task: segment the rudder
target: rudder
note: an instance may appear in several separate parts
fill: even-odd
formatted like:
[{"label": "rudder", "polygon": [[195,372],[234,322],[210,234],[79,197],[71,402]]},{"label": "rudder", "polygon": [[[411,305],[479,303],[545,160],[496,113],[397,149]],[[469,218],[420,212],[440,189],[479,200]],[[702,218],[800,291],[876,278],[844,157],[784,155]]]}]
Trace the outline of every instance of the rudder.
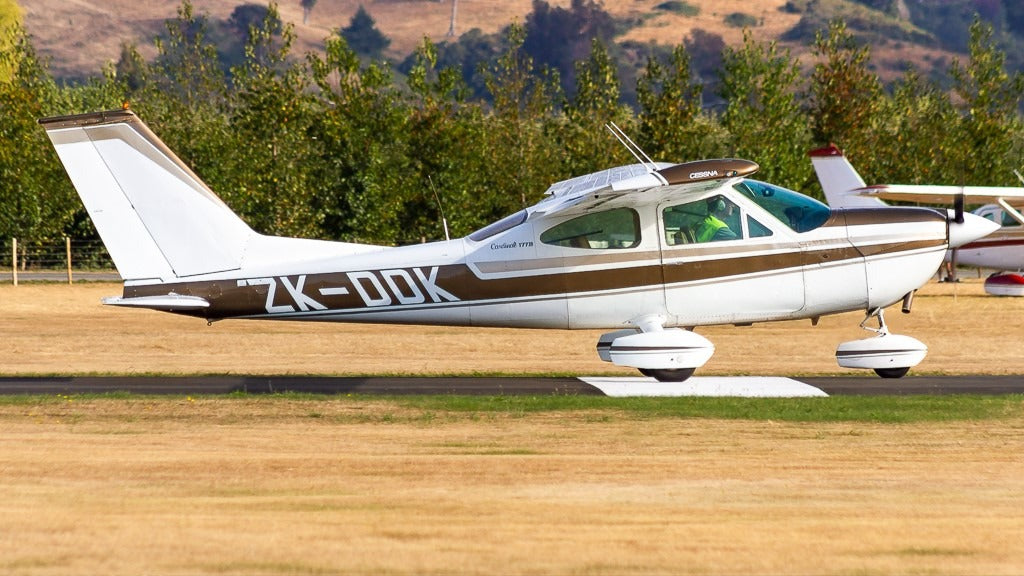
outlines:
[{"label": "rudder", "polygon": [[834,145],[811,151],[809,155],[829,206],[834,209],[843,208],[875,208],[886,205],[876,198],[862,197],[850,191],[866,187],[865,182],[839,149]]},{"label": "rudder", "polygon": [[48,118],[40,120],[123,279],[127,281],[171,281],[177,278],[240,269],[247,243],[257,235],[236,215],[133,113],[125,110]]}]

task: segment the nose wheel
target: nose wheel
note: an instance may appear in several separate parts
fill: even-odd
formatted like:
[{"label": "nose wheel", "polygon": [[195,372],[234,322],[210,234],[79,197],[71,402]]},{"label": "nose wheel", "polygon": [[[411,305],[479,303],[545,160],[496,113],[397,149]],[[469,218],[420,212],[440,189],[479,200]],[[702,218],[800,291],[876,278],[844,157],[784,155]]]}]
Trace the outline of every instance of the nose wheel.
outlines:
[{"label": "nose wheel", "polygon": [[638,368],[639,372],[645,376],[654,378],[659,381],[664,382],[683,382],[695,373],[696,368],[672,369],[656,369]]},{"label": "nose wheel", "polygon": [[[842,367],[873,370],[881,378],[899,378],[905,376],[910,368],[920,363],[927,353],[927,348],[924,344],[912,337],[890,333],[884,319],[884,311],[880,308],[871,309],[859,326],[864,329],[876,333],[875,337],[845,342],[839,345],[836,352],[837,363]],[[873,316],[877,318],[879,326],[875,328],[866,325]]]}]

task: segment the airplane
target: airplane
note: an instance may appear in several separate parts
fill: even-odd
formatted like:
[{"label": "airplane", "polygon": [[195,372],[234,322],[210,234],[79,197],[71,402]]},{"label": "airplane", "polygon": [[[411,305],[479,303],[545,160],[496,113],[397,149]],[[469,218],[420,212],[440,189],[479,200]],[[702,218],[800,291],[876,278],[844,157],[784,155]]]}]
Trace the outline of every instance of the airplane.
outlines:
[{"label": "airplane", "polygon": [[[840,344],[836,354],[840,366],[873,369],[882,377],[900,377],[925,357],[927,347],[912,337],[888,333],[883,309],[902,300],[908,312],[914,291],[929,280],[949,246],[964,245],[992,231],[996,224],[971,214],[956,222],[952,213],[914,207],[835,210],[816,200],[775,185],[747,178],[760,167],[744,159],[708,159],[678,164],[654,163],[618,127],[609,127],[638,162],[552,183],[541,201],[458,239],[395,247],[261,235],[250,228],[129,109],[39,119],[124,281],[122,295],[102,299],[107,305],[164,311],[216,321],[232,318],[559,329],[609,329],[597,339],[599,358],[661,381],[683,381],[712,356],[715,345],[693,330],[702,326],[805,319],[858,310],[866,311],[861,326],[879,336]],[[864,326],[875,317],[879,328]]]},{"label": "airplane", "polygon": [[984,204],[971,212],[1001,225],[997,231],[987,236],[951,250],[946,259],[954,275],[957,264],[999,271],[986,278],[984,290],[993,295],[1024,295],[1024,277],[1019,273],[1024,265],[1024,216],[1015,206],[1024,206],[1024,187],[921,185],[867,185],[840,149],[833,144],[810,152],[810,156],[829,205],[834,208],[875,208],[885,206],[884,200],[934,204],[957,204],[962,212],[964,204]]}]

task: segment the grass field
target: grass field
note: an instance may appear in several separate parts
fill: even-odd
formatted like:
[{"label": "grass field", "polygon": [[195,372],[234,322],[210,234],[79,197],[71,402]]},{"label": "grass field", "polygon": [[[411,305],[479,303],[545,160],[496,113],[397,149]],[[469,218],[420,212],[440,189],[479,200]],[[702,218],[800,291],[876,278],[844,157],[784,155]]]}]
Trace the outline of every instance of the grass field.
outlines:
[{"label": "grass field", "polygon": [[700,417],[701,400],[691,401],[696,413],[624,409],[619,402],[566,409],[475,408],[452,410],[420,400],[274,396],[213,398],[17,398],[0,403],[0,515],[0,571],[10,574],[341,574],[720,574],[1018,574],[1024,571],[1024,418],[1020,396],[993,401],[999,408],[971,418],[894,424],[848,421],[796,422],[758,418],[740,420]]},{"label": "grass field", "polygon": [[[1019,574],[1024,572],[1024,397],[946,397],[773,400],[546,398],[384,398],[284,395],[210,397],[64,396],[0,398],[0,572],[12,574],[626,574]],[[595,359],[595,333],[226,322],[207,327],[199,320],[101,307],[98,297],[119,293],[115,284],[47,285],[0,286],[5,345],[0,348],[1,373],[403,373],[620,373]],[[908,317],[892,312],[893,330],[917,336],[932,348],[922,372],[1024,374],[1019,300],[985,297],[977,281],[925,287]],[[858,314],[822,320],[702,330],[719,348],[704,373],[838,373],[832,354],[838,341],[861,337]]]},{"label": "grass field", "polygon": [[[117,309],[100,305],[100,297],[121,294],[118,284],[91,283],[72,286],[57,284],[0,285],[0,312],[3,316],[5,346],[0,347],[0,374],[271,374],[498,374],[635,375],[635,371],[599,361],[595,349],[599,331],[518,330],[305,323],[231,320],[207,325],[202,320],[143,310]],[[970,278],[960,284],[928,284],[918,294],[912,315],[903,315],[894,307],[886,316],[893,332],[912,335],[930,347],[927,359],[910,373],[957,373],[1024,374],[1024,324],[1015,320],[1024,317],[1024,298],[998,298],[985,295],[980,280]],[[857,327],[864,316],[858,312],[822,318],[817,327],[806,320],[755,325],[750,327],[721,326],[698,330],[716,345],[716,353],[698,375],[757,374],[764,375],[859,374],[836,366],[834,351],[839,342],[871,336]]]}]

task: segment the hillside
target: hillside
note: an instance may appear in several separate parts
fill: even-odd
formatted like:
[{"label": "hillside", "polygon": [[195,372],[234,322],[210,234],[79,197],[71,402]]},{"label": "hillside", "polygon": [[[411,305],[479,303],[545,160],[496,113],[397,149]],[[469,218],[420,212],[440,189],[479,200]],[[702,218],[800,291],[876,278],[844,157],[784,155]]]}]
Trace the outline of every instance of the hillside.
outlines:
[{"label": "hillside", "polygon": [[[174,17],[181,0],[152,0],[145,2],[130,0],[21,0],[25,23],[39,53],[50,58],[51,69],[57,77],[79,77],[97,74],[105,63],[117,60],[122,42],[134,42],[147,57],[154,55],[153,38],[163,31],[163,20]],[[615,17],[638,23],[619,39],[677,45],[695,29],[722,36],[727,44],[735,45],[742,40],[742,28],[726,24],[726,16],[732,13],[742,13],[757,20],[754,30],[760,40],[778,39],[800,21],[801,15],[781,10],[787,0],[689,0],[685,3],[699,11],[695,16],[655,8],[664,0],[605,0],[603,7]],[[453,6],[448,0],[366,0],[363,4],[375,20],[379,29],[392,40],[389,55],[403,58],[426,36],[437,42],[446,40]],[[319,0],[305,25],[300,0],[285,0],[278,5],[284,20],[293,24],[297,35],[295,50],[299,53],[318,49],[332,30],[347,25],[360,4],[359,0]],[[493,33],[514,20],[522,21],[531,9],[531,0],[457,0],[456,33],[462,33],[473,28]],[[882,40],[873,52],[878,70],[899,69],[903,63],[942,65],[949,55],[938,50]],[[224,21],[242,0],[193,0],[196,11]],[[806,49],[798,43],[784,43],[799,54]],[[548,0],[552,6],[568,6],[570,0]]]}]

